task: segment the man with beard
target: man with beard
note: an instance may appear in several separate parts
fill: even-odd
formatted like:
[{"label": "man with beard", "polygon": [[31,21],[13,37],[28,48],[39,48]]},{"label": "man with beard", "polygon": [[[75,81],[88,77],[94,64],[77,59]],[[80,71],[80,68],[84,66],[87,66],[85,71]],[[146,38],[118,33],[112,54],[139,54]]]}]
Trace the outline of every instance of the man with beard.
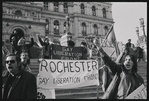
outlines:
[{"label": "man with beard", "polygon": [[8,69],[9,74],[6,79],[7,80],[3,81],[2,88],[2,99],[37,99],[37,90],[36,79],[34,75],[28,72],[21,69],[20,64],[20,58],[15,54],[8,54],[10,55],[6,56],[6,60],[5,60],[7,71]]}]

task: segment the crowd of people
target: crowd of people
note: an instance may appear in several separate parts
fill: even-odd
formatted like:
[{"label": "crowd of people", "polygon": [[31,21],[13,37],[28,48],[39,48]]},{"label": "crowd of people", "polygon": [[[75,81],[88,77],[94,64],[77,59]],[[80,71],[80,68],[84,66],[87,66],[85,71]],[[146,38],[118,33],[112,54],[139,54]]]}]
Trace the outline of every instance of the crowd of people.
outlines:
[{"label": "crowd of people", "polygon": [[[2,43],[2,47],[3,61],[2,65],[3,69],[2,76],[2,99],[37,99],[37,92],[36,77],[33,75],[31,70],[29,66],[30,64],[30,60],[31,56],[30,49],[34,44],[34,40],[33,36],[30,36],[31,40],[30,44],[26,44],[26,40],[24,36],[19,36],[15,34],[12,34],[10,38],[10,42],[12,46],[12,53],[9,53],[9,51],[6,52],[6,51],[4,43]],[[120,55],[118,56],[116,61],[113,61],[105,52],[100,45],[99,41],[95,37],[92,44],[89,44],[87,40],[85,38],[85,41],[81,42],[80,46],[84,48],[83,52],[86,53],[85,59],[92,59],[92,49],[96,49],[97,53],[96,54],[100,57],[102,57],[102,59],[106,68],[111,71],[110,77],[111,77],[110,82],[107,83],[106,86],[103,86],[103,90],[105,93],[102,99],[124,99],[137,88],[142,84],[144,83],[142,78],[137,72],[137,67],[138,69],[137,63],[136,50],[134,46],[131,42],[131,39],[128,40],[128,42],[125,47],[122,51]],[[38,34],[36,36],[37,40],[37,44],[42,48],[43,48],[41,58],[50,59],[50,49],[49,45],[55,44],[50,40],[50,38],[46,36],[44,40],[44,41],[40,38]],[[68,47],[74,47],[75,43],[71,40],[71,36],[68,41]],[[110,78],[103,78],[102,78],[101,82],[105,82],[105,80]],[[139,56],[139,60],[141,57],[143,56]]]}]

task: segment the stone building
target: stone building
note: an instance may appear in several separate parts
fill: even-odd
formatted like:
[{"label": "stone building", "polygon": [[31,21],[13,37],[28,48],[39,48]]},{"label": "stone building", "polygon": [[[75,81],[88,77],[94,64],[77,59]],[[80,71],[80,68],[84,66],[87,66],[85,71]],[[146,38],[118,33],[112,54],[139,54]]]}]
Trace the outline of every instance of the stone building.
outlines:
[{"label": "stone building", "polygon": [[69,13],[70,17],[70,31],[72,34],[72,39],[75,43],[75,46],[79,46],[80,44],[84,39],[84,37],[89,36],[94,37],[98,37],[102,39],[106,34],[108,30],[114,22],[113,20],[111,7],[112,9],[112,3],[108,2],[3,2],[2,5],[3,10],[2,25],[2,39],[7,44],[5,45],[9,44],[9,38],[11,34],[15,32],[19,33],[23,33],[27,40],[30,40],[29,36],[31,35],[35,36],[35,34],[39,34],[43,39],[46,35],[50,37],[54,43],[60,43],[59,40],[65,33],[66,31],[66,27],[65,18]]}]

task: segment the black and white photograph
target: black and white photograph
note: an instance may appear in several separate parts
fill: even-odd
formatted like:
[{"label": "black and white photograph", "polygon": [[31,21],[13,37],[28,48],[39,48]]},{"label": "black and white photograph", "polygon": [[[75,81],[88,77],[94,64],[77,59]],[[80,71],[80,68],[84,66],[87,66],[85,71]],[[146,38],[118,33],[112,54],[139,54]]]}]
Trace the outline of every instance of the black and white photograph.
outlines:
[{"label": "black and white photograph", "polygon": [[6,1],[2,3],[2,99],[12,99],[10,100],[19,99],[63,99],[147,99],[147,2],[143,1],[135,2],[83,2],[79,1],[73,2],[59,2],[29,1],[25,2],[17,1]]}]

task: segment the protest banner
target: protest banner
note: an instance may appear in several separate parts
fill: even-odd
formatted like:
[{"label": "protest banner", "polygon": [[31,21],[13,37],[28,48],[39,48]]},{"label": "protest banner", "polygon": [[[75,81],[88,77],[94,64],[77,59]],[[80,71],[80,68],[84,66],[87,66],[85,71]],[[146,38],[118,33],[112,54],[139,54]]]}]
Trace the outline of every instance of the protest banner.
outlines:
[{"label": "protest banner", "polygon": [[37,81],[38,81],[38,87],[47,88],[66,88],[68,89],[71,88],[81,87],[93,85],[99,85],[98,76],[98,62],[95,60],[57,60],[43,59],[40,64],[39,67],[39,74],[40,76]]},{"label": "protest banner", "polygon": [[125,98],[126,99],[147,99],[147,95],[146,88],[143,84],[139,87]]},{"label": "protest banner", "polygon": [[37,99],[55,99],[55,89],[51,88],[47,88],[39,87],[39,85],[38,85],[40,81],[39,82],[40,78],[39,80],[40,76],[39,73],[36,78],[37,80]]},{"label": "protest banner", "polygon": [[57,45],[52,45],[52,54],[51,52],[52,56],[52,59],[56,59],[69,60],[76,60],[83,59],[83,54],[84,56],[83,52],[83,48],[81,47],[69,47]]}]

